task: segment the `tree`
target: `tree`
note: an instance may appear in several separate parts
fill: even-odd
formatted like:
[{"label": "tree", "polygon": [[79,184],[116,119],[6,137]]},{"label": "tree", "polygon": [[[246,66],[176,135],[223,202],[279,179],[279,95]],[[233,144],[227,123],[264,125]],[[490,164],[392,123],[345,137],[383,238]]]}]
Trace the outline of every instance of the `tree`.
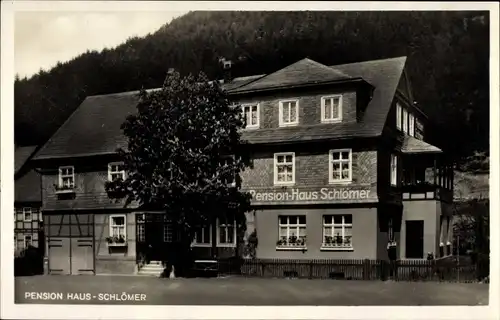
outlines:
[{"label": "tree", "polygon": [[244,124],[240,109],[231,105],[224,92],[217,82],[210,82],[205,75],[181,77],[178,72],[168,73],[162,88],[151,92],[140,90],[137,114],[128,116],[121,128],[128,140],[128,148],[117,150],[124,161],[124,167],[127,172],[127,179],[110,182],[106,185],[106,190],[111,198],[126,198],[128,203],[136,202],[141,208],[164,211],[176,225],[180,243],[168,262],[174,264],[177,274],[189,265],[188,253],[197,227],[212,224],[220,217],[234,217],[241,231],[245,226],[245,213],[250,209],[250,194],[240,191],[241,185],[240,172],[250,165],[250,159],[246,142],[241,139],[240,130]]}]

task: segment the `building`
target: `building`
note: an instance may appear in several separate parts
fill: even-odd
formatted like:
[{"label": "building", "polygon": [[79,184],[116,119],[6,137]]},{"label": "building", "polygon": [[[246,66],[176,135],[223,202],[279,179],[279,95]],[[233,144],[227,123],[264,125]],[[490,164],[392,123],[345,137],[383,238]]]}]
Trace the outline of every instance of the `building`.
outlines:
[{"label": "building", "polygon": [[45,249],[45,238],[43,232],[43,224],[41,212],[42,199],[41,190],[41,175],[35,171],[30,160],[34,154],[37,148],[36,146],[28,146],[26,147],[17,147],[15,150],[15,176],[14,231],[14,243],[15,255],[19,256],[24,250],[30,246],[41,250],[42,256]]},{"label": "building", "polygon": [[[252,194],[253,211],[247,215],[247,235],[255,230],[258,238],[256,258],[327,259],[388,259],[391,251],[399,259],[425,259],[428,251],[443,257],[452,252],[450,219],[453,183],[453,170],[442,150],[424,141],[431,122],[415,104],[405,66],[406,57],[388,59],[332,66],[304,59],[271,74],[231,79],[227,67],[224,86],[233,101],[241,105],[248,122],[242,137],[249,141],[253,159],[253,169],[244,171],[242,188]],[[104,182],[125,174],[114,150],[127,144],[120,127],[126,116],[135,112],[138,97],[132,92],[88,97],[36,155],[34,161],[42,173],[43,189],[43,213],[48,232],[50,273],[134,273],[150,260],[160,260],[175,239],[172,227],[163,215],[145,211],[108,198],[104,189]],[[240,255],[243,244],[233,221],[218,221],[217,225],[200,229],[194,240],[193,249],[198,256],[206,255],[215,240],[218,258]]]}]

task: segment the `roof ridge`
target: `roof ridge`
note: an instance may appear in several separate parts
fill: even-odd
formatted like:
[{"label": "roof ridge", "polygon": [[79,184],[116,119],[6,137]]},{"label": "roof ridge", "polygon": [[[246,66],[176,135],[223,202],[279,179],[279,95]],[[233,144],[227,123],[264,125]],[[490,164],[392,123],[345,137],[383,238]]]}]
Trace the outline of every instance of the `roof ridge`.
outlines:
[{"label": "roof ridge", "polygon": [[306,58],[301,60],[306,60],[310,62],[311,62],[317,66],[325,69],[325,70],[329,69],[328,70],[332,71],[332,70],[340,75],[341,75],[348,78],[352,78],[353,77],[349,75],[344,73],[341,71],[333,68],[324,64],[318,62],[309,58]]},{"label": "roof ridge", "polygon": [[392,60],[397,60],[404,59],[406,62],[407,56],[399,56],[397,57],[387,58],[371,60],[368,60],[353,62],[341,64],[332,65],[328,66],[331,68],[336,67],[342,67],[350,65],[358,64],[373,63],[384,62]]}]

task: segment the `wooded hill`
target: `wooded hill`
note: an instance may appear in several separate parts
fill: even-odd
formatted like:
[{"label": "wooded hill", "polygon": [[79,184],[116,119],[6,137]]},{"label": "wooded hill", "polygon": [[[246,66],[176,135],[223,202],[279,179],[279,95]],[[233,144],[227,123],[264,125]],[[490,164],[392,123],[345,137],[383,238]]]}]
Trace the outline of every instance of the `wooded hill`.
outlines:
[{"label": "wooded hill", "polygon": [[474,150],[487,152],[489,148],[489,12],[470,12],[191,12],[163,26],[155,33],[142,38],[132,38],[116,48],[87,52],[46,72],[42,71],[28,79],[15,79],[15,141],[18,146],[44,143],[87,96],[162,86],[168,68],[174,68],[182,74],[205,72],[209,78],[221,78],[217,59],[222,56],[235,61],[233,76],[269,73],[305,57],[330,65],[407,55],[409,72],[417,104],[436,121],[438,131],[433,133],[433,142],[455,154],[457,159],[472,154]]}]

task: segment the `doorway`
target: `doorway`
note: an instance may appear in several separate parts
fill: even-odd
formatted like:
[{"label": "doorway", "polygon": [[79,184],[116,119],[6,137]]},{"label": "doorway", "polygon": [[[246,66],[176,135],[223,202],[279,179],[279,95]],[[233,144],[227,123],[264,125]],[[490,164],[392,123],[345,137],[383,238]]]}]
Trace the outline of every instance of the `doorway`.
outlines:
[{"label": "doorway", "polygon": [[413,259],[422,259],[424,256],[424,220],[412,220],[410,221],[406,221],[406,258]]}]

